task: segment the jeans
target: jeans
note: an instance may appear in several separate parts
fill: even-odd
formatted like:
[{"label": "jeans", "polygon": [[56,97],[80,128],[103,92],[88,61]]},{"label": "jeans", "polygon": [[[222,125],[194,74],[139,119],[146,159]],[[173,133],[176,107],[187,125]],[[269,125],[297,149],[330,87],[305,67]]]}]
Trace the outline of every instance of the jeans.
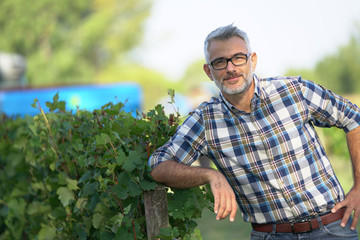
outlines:
[{"label": "jeans", "polygon": [[292,233],[275,233],[274,231],[271,233],[267,233],[252,231],[251,235],[250,240],[288,240],[292,239],[301,240],[315,240],[319,239],[324,240],[358,240],[357,230],[353,231],[350,228],[352,222],[352,218],[350,218],[347,224],[344,228],[340,226],[341,220],[336,221],[327,225],[323,226],[319,218],[320,227],[317,229],[309,232],[296,234]]}]

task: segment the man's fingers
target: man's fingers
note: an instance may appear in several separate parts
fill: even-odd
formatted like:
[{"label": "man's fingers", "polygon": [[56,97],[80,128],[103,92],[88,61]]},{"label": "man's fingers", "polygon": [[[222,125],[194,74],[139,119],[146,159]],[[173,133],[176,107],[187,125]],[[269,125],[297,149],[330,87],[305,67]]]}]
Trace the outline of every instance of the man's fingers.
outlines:
[{"label": "man's fingers", "polygon": [[220,220],[224,218],[223,216],[225,211],[226,211],[227,205],[226,201],[226,197],[222,191],[219,198],[219,199],[217,216],[216,217],[217,220]]},{"label": "man's fingers", "polygon": [[347,209],[346,210],[342,219],[341,224],[342,227],[345,227],[351,216],[354,211],[354,213],[353,220],[351,224],[351,230],[355,230],[360,217],[360,204],[358,200],[360,193],[360,191],[354,188],[347,194],[347,195],[344,200],[339,203],[331,209],[331,212],[334,213],[338,211],[340,209],[345,207]]},{"label": "man's fingers", "polygon": [[345,213],[341,222],[341,227],[345,227],[352,213],[353,209],[348,207],[345,212]]},{"label": "man's fingers", "polygon": [[341,203],[336,204],[331,210],[332,213],[335,213],[345,205],[343,202],[339,202]]},{"label": "man's fingers", "polygon": [[234,204],[237,204],[235,198],[235,195],[232,188],[229,185],[229,184],[226,179],[222,174],[218,173],[217,175],[213,175],[212,179],[210,181],[211,188],[214,198],[214,211],[216,215],[217,213],[216,219],[218,220],[223,219],[230,215],[230,219],[233,221],[235,217],[234,209],[237,210],[237,205],[234,208]]},{"label": "man's fingers", "polygon": [[223,214],[223,218],[227,218],[225,217],[229,216],[229,219],[232,223],[235,219],[235,218],[237,210],[237,204],[235,198],[236,197],[232,194],[231,193],[227,200],[227,207]]},{"label": "man's fingers", "polygon": [[232,223],[235,219],[237,211],[237,205],[236,201],[232,201],[232,210],[230,216],[230,218],[229,218]]},{"label": "man's fingers", "polygon": [[229,221],[234,221],[236,214],[237,209],[237,205],[234,194],[231,192],[221,192],[223,193],[218,196],[220,196],[218,206],[219,206],[218,209],[216,219],[219,220],[223,219],[230,215],[229,219],[231,220]]},{"label": "man's fingers", "polygon": [[213,193],[214,195],[214,211],[216,215],[217,213],[216,219],[219,220],[226,218],[229,214],[233,212],[233,205],[235,204],[231,203],[236,200],[232,200],[231,194],[225,191],[217,191]]},{"label": "man's fingers", "polygon": [[360,215],[360,208],[359,210],[355,210],[354,212],[353,221],[351,226],[351,230],[356,230],[356,226],[357,226]]},{"label": "man's fingers", "polygon": [[230,196],[225,196],[223,203],[221,206],[221,211],[220,213],[219,211],[220,219],[223,219],[227,217],[230,213],[232,211],[232,207],[231,200],[229,197]]},{"label": "man's fingers", "polygon": [[218,214],[219,208],[219,195],[213,192],[214,196],[214,213],[217,214]]}]

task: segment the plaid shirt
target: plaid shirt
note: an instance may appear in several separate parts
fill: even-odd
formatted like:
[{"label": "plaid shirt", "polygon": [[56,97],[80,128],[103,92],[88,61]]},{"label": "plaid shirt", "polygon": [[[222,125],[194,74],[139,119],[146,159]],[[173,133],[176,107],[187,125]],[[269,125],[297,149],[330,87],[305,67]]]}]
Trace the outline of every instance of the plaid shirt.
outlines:
[{"label": "plaid shirt", "polygon": [[175,135],[162,147],[155,151],[149,161],[149,166],[154,167],[163,161],[174,159],[179,162],[189,165],[203,155],[209,157],[226,177],[234,191],[243,216],[244,220],[256,223],[263,223],[286,222],[310,215],[327,211],[344,198],[344,192],[333,170],[318,136],[315,131],[314,126],[325,127],[337,126],[347,132],[360,125],[360,109],[343,98],[312,82],[304,80],[299,77],[259,79],[255,76],[255,93],[251,103],[251,113],[246,113],[237,109],[224,99],[222,95],[200,105],[186,120],[178,129]]}]

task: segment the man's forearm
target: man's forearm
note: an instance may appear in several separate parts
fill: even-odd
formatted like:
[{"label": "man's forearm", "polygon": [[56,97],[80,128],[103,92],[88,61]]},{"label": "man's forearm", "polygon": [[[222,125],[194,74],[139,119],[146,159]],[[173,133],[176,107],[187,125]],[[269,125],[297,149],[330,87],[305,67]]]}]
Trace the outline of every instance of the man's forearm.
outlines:
[{"label": "man's forearm", "polygon": [[344,227],[348,221],[351,215],[353,214],[353,220],[351,225],[351,229],[354,230],[356,229],[356,226],[360,217],[360,204],[359,200],[360,194],[360,148],[359,150],[360,142],[360,127],[357,128],[347,133],[347,140],[348,146],[353,168],[354,176],[354,186],[349,192],[346,196],[344,200],[337,204],[335,206],[332,210],[333,213],[344,207],[347,209],[341,222],[341,226]]},{"label": "man's forearm", "polygon": [[189,188],[198,186],[209,183],[211,178],[211,175],[216,174],[217,171],[209,168],[193,167],[173,161],[169,160],[161,163],[153,169],[150,173],[154,180],[158,182],[163,183],[167,186],[177,188]]},{"label": "man's forearm", "polygon": [[354,187],[360,188],[360,127],[357,127],[357,128],[347,133],[347,141],[349,149],[349,151],[352,163],[354,176]]}]

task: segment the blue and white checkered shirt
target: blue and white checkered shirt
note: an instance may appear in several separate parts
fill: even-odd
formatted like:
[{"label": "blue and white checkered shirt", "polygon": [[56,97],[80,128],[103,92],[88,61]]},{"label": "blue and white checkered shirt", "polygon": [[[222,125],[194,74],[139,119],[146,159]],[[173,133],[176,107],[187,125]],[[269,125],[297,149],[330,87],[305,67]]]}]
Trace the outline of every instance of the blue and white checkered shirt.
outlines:
[{"label": "blue and white checkered shirt", "polygon": [[315,131],[314,126],[327,127],[335,126],[344,130],[346,133],[360,125],[360,109],[345,99],[314,83],[297,77],[259,79],[255,76],[255,93],[251,103],[251,113],[246,113],[237,109],[224,99],[222,95],[200,105],[186,120],[178,129],[175,135],[162,147],[155,151],[149,161],[149,166],[154,167],[164,161],[172,159],[185,164],[190,165],[202,155],[209,157],[226,177],[233,189],[245,221],[260,223],[287,222],[294,219],[327,211],[344,198],[344,193]]}]

